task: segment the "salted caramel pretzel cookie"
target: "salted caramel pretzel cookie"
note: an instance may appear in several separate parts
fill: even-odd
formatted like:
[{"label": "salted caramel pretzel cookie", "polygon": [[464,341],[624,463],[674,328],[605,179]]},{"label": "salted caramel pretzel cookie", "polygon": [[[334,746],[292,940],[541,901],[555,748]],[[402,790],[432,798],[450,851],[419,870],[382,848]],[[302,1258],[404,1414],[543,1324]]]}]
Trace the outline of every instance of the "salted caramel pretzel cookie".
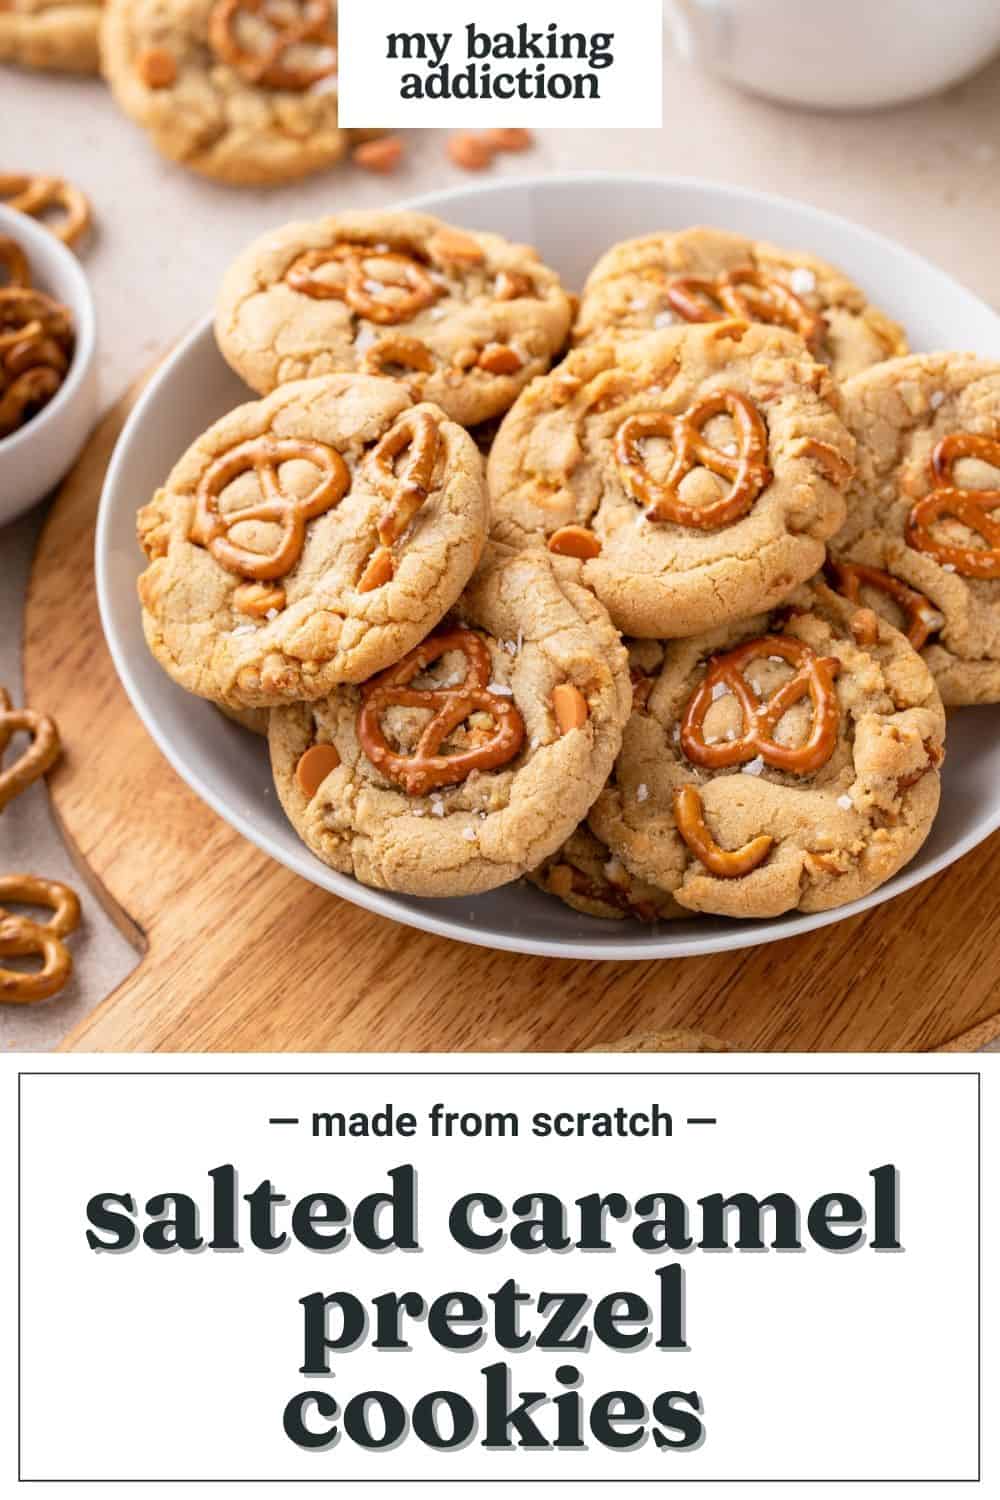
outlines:
[{"label": "salted caramel pretzel cookie", "polygon": [[89,74],[98,72],[99,62],[98,39],[102,12],[101,0],[0,0],[0,61],[35,69]]},{"label": "salted caramel pretzel cookie", "polygon": [[630,917],[646,923],[687,915],[670,894],[633,876],[622,863],[583,823],[556,852],[528,877],[532,883],[580,913],[605,919],[618,920]]},{"label": "salted caramel pretzel cookie", "polygon": [[252,388],[263,393],[290,379],[342,370],[396,376],[405,383],[413,399],[434,400],[455,420],[468,427],[505,412],[532,378],[544,372],[565,342],[571,320],[570,302],[555,273],[543,264],[531,248],[511,243],[496,235],[457,230],[426,214],[401,212],[362,212],[291,224],[256,241],[240,256],[223,279],[215,329],[223,357]]},{"label": "salted caramel pretzel cookie", "polygon": [[475,568],[484,545],[488,512],[481,457],[471,438],[432,404],[411,405],[402,386],[383,378],[343,375],[288,384],[264,400],[243,405],[216,422],[181,458],[154,499],[139,513],[137,532],[150,564],[139,580],[145,634],[153,655],[181,687],[235,710],[320,698],[339,682],[363,680],[396,660],[417,644],[455,602]]},{"label": "salted caramel pretzel cookie", "polygon": [[601,258],[586,281],[573,339],[580,344],[611,335],[621,339],[677,323],[707,323],[734,317],[786,327],[801,336],[815,358],[829,365],[835,377],[842,380],[884,359],[908,352],[904,330],[867,302],[866,296],[837,269],[809,255],[785,250],[720,230],[696,227],[675,233],[655,234],[616,245]]},{"label": "salted caramel pretzel cookie", "polygon": [[511,882],[534,868],[564,842],[597,796],[618,751],[631,697],[624,651],[604,609],[577,580],[577,569],[539,555],[514,555],[492,547],[451,619],[394,667],[360,687],[340,688],[320,703],[283,708],[271,714],[270,743],[275,782],[285,811],[307,845],[324,863],[369,885],[424,896],[471,895]]},{"label": "salted caramel pretzel cookie", "polygon": [[946,706],[1000,702],[1000,364],[967,354],[930,354],[891,361],[856,378],[845,385],[845,415],[858,440],[858,467],[849,497],[847,522],[831,543],[831,582],[849,597],[878,612],[906,633],[932,670]]},{"label": "salted caramel pretzel cookie", "polygon": [[662,644],[662,666],[636,687],[635,706],[612,778],[589,814],[590,827],[633,875],[670,892],[684,909],[741,918],[770,917],[791,910],[810,912],[836,907],[868,894],[902,868],[919,851],[938,808],[945,719],[939,695],[927,666],[898,631],[816,582],[797,590],[785,607],[691,639]]},{"label": "salted caramel pretzel cookie", "polygon": [[101,35],[102,67],[119,106],[148,133],[160,153],[204,175],[232,184],[280,183],[325,168],[346,155],[351,138],[338,128],[336,0],[108,0]]},{"label": "salted caramel pretzel cookie", "polygon": [[488,470],[495,538],[514,547],[543,548],[582,559],[583,578],[605,604],[616,626],[632,636],[659,637],[690,635],[771,606],[818,570],[825,555],[825,541],[841,524],[855,445],[839,416],[839,396],[828,371],[810,357],[800,339],[786,330],[734,322],[666,330],[614,347],[604,344],[576,350],[550,375],[531,384],[507,416],[490,452]]}]

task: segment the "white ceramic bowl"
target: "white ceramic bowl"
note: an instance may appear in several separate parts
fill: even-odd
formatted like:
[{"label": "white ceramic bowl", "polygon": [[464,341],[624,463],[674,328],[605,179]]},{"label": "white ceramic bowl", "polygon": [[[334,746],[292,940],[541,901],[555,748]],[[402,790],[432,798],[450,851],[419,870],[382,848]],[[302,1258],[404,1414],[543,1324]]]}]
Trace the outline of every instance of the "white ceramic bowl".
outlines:
[{"label": "white ceramic bowl", "polygon": [[0,525],[14,519],[53,489],[77,457],[93,425],[97,413],[96,324],[94,307],[88,281],[74,254],[46,229],[29,217],[0,205],[0,235],[12,237],[22,246],[29,259],[33,284],[69,307],[74,319],[76,338],[73,361],[57,394],[25,425],[0,441]]},{"label": "white ceramic bowl", "polygon": [[[748,946],[793,936],[874,906],[942,870],[1000,826],[1000,707],[965,710],[950,721],[943,806],[938,820],[918,858],[879,891],[838,911],[745,923],[705,917],[654,926],[588,919],[522,882],[475,899],[427,900],[374,891],[326,868],[300,841],[286,820],[273,791],[265,745],[225,720],[210,704],[184,694],[158,667],[144,645],[135,585],[143,562],[135,541],[135,515],[191,440],[249,393],[218,355],[207,317],[163,365],[132,414],[115,451],[102,498],[96,543],[97,586],[105,634],[124,686],[154,740],[180,775],[224,819],[273,857],[320,887],[387,917],[448,937],[513,951],[569,958],[622,960],[677,957]],[[961,348],[1000,358],[1000,318],[943,272],[898,246],[844,220],[786,200],[692,180],[583,174],[459,189],[405,205],[436,212],[458,225],[494,230],[534,245],[571,287],[580,287],[590,266],[613,241],[659,229],[708,223],[814,252],[838,265],[867,289],[874,301],[907,326],[915,349]]]}]

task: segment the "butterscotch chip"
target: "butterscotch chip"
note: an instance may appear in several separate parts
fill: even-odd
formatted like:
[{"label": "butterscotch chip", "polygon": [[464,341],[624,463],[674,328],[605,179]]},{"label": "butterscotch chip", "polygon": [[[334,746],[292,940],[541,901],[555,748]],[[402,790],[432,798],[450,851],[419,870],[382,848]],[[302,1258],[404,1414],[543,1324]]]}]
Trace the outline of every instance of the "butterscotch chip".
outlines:
[{"label": "butterscotch chip", "polygon": [[281,587],[258,584],[245,584],[234,590],[233,605],[239,612],[256,617],[265,617],[273,610],[279,611],[285,608],[286,600],[285,590]]},{"label": "butterscotch chip", "polygon": [[[286,702],[321,698],[340,681],[362,681],[407,654],[454,605],[478,562],[485,542],[489,514],[481,456],[469,435],[431,404],[413,405],[403,385],[389,379],[344,374],[286,384],[266,399],[245,404],[218,421],[190,447],[141,514],[141,531],[152,561],[138,581],[147,643],[168,674],[187,690],[233,708],[269,708]],[[385,543],[381,531],[392,531],[391,576],[379,588],[363,593],[358,581]]]},{"label": "butterscotch chip", "polygon": [[161,89],[169,87],[177,78],[177,63],[174,54],[164,47],[149,47],[136,57],[136,68],[144,83],[151,89]]},{"label": "butterscotch chip", "polygon": [[571,525],[561,528],[548,539],[548,550],[554,553],[582,560],[597,557],[601,551],[601,543],[594,533],[585,527]]},{"label": "butterscotch chip", "polygon": [[397,137],[384,137],[360,144],[352,151],[352,161],[358,166],[366,170],[379,173],[391,173],[399,166],[403,155],[403,144]]},{"label": "butterscotch chip", "polygon": [[[539,261],[534,251],[493,235],[455,229],[426,214],[403,212],[349,213],[288,226],[251,244],[225,275],[218,306],[216,332],[224,358],[253,389],[265,393],[290,380],[337,371],[355,371],[377,365],[386,373],[404,380],[413,399],[432,400],[463,426],[476,425],[504,413],[529,381],[546,371],[569,331],[570,304],[556,274]],[[516,301],[501,295],[497,286],[506,273],[526,283]]]},{"label": "butterscotch chip", "polygon": [[[738,918],[773,917],[787,911],[821,912],[859,899],[890,879],[915,856],[927,836],[938,808],[945,716],[931,673],[903,635],[879,620],[877,641],[862,646],[855,637],[856,607],[817,580],[795,591],[784,607],[685,640],[635,642],[629,647],[634,669],[652,681],[632,712],[613,774],[588,815],[588,827],[632,876],[668,894],[685,910]],[[700,837],[684,839],[678,825],[678,794],[693,788],[697,792]],[[767,714],[776,702],[785,706],[773,721]]]},{"label": "butterscotch chip", "polygon": [[[632,697],[623,650],[604,609],[577,580],[577,566],[544,555],[530,556],[492,547],[455,610],[458,621],[426,641],[407,683],[341,687],[320,702],[287,706],[272,712],[269,737],[276,787],[288,817],[311,850],[328,865],[373,886],[427,896],[469,895],[509,883],[548,858],[572,832],[609,773]],[[307,800],[294,775],[302,753],[318,740],[336,745],[342,764],[335,798]],[[478,682],[464,722],[453,723],[428,767],[422,748],[432,716],[448,707],[472,674]],[[560,735],[552,708],[554,690],[576,678],[586,687],[590,713],[577,733]],[[519,717],[525,731],[512,754],[492,763],[478,752],[502,730],[489,706],[502,721]],[[455,781],[453,758],[466,758]],[[370,760],[365,747],[378,752],[379,767]],[[393,747],[388,759],[380,752],[383,743]],[[435,638],[446,642],[435,655]]]},{"label": "butterscotch chip", "polygon": [[573,684],[561,683],[554,688],[552,698],[553,709],[560,734],[564,735],[575,729],[579,729],[588,721],[588,704],[580,690]]},{"label": "butterscotch chip", "polygon": [[519,128],[496,128],[484,132],[485,139],[496,151],[519,152],[530,148],[534,143],[534,135],[530,130]]},{"label": "butterscotch chip", "polygon": [[486,168],[492,163],[496,148],[483,136],[471,134],[457,134],[452,136],[448,144],[448,151],[451,158],[457,165],[465,170],[477,171]]},{"label": "butterscotch chip", "polygon": [[805,338],[816,358],[828,365],[840,380],[907,350],[904,330],[867,302],[865,294],[834,267],[811,256],[715,229],[698,228],[655,234],[617,244],[600,259],[588,277],[574,331],[576,344],[612,337],[619,339],[641,336],[668,324],[723,320],[735,316],[788,327]]},{"label": "butterscotch chip", "polygon": [[295,778],[298,788],[307,801],[312,801],[320,787],[326,779],[341,763],[336,747],[331,744],[322,743],[311,746],[299,759],[295,771]]}]

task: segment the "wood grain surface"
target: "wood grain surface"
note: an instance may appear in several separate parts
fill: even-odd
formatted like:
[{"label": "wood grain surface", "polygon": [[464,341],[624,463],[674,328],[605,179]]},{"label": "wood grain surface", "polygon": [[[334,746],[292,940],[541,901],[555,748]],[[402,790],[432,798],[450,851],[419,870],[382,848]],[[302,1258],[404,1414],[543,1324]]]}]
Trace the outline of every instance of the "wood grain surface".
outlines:
[{"label": "wood grain surface", "polygon": [[25,609],[25,678],[27,698],[58,716],[67,753],[50,781],[53,807],[93,899],[102,901],[142,954],[135,970],[66,1041],[68,1051],[575,1051],[638,1032],[687,1027],[710,1033],[745,1050],[810,1051],[969,1050],[1000,1033],[1000,998],[994,929],[1000,905],[1000,834],[941,876],[874,911],[806,936],[736,953],[655,963],[589,963],[521,957],[465,946],[403,928],[324,893],[272,862],[211,813],[168,767],[129,706],[102,638],[93,583],[93,529],[103,472],[135,391],[106,417],[63,489],[40,541]]}]

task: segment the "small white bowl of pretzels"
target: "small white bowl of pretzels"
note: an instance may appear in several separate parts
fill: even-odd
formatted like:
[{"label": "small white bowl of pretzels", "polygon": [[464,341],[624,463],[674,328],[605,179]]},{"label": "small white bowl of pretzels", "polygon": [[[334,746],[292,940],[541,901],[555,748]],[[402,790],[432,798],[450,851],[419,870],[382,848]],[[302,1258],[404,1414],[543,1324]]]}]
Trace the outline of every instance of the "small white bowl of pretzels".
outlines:
[{"label": "small white bowl of pretzels", "polygon": [[87,279],[75,256],[55,236],[27,216],[0,206],[0,526],[24,512],[50,492],[71,466],[91,430],[97,411],[96,326],[94,307]]}]

